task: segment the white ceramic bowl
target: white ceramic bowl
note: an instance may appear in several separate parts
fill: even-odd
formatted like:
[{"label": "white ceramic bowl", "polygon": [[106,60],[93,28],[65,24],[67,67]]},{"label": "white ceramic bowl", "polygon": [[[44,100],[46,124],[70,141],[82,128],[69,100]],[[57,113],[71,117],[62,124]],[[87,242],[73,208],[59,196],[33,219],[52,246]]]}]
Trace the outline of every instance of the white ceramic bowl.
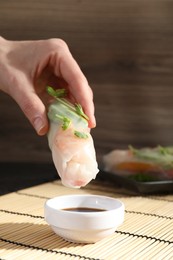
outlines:
[{"label": "white ceramic bowl", "polygon": [[[124,217],[124,204],[120,201],[116,199],[110,197],[95,195],[64,195],[66,196],[61,196],[50,199],[45,203],[44,212],[46,221],[52,228],[54,232],[66,240],[73,242],[82,243],[93,243],[98,241],[115,232],[118,226],[123,223]],[[94,209],[93,212],[84,212],[72,211],[68,208],[90,208]],[[103,209],[103,211],[94,211],[96,210]]]}]

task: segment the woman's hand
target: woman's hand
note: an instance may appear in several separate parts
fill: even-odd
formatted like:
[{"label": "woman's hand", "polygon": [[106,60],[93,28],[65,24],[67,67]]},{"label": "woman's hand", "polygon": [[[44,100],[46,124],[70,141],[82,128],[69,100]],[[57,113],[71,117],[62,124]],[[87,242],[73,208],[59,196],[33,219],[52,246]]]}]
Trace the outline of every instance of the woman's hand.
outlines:
[{"label": "woman's hand", "polygon": [[72,56],[66,43],[62,40],[58,39],[54,39],[34,41],[8,41],[1,37],[0,38],[0,89],[10,95],[18,104],[35,129],[39,135],[43,135],[47,133],[49,127],[47,118],[45,105],[47,101],[46,90],[46,86],[50,85],[57,88],[67,88],[70,94],[69,98],[73,101],[81,104],[85,112],[89,118],[89,127],[91,128],[95,127],[94,107],[93,100],[93,94],[84,75],[83,74],[78,65]]}]

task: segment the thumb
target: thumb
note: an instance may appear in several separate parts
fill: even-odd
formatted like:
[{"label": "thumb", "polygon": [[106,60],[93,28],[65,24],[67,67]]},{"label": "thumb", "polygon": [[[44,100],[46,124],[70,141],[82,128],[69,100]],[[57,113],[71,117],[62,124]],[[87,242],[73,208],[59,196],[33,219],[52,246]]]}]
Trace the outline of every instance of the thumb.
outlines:
[{"label": "thumb", "polygon": [[[16,93],[13,97],[20,107],[23,112],[30,122],[35,129],[38,135],[43,135],[47,133],[48,129],[48,121],[46,113],[46,109],[43,103],[36,93],[35,92],[32,86],[27,87],[26,84],[24,88],[20,88],[20,90],[14,92]],[[23,84],[22,84],[23,86],[25,85]]]}]

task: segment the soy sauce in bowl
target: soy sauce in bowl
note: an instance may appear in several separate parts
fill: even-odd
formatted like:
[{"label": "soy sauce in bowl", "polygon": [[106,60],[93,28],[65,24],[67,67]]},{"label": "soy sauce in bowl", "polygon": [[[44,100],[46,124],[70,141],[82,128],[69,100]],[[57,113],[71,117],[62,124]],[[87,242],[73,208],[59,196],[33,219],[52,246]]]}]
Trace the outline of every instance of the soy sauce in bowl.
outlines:
[{"label": "soy sauce in bowl", "polygon": [[73,208],[67,208],[61,209],[65,211],[84,213],[88,213],[86,212],[90,213],[94,213],[106,211],[106,209],[99,208],[95,208],[81,207],[77,207]]},{"label": "soy sauce in bowl", "polygon": [[53,198],[46,201],[45,206],[45,210],[44,215],[47,222],[51,227],[55,233],[70,242],[81,243],[94,243],[114,233],[118,226],[122,224],[124,219],[124,204],[120,200],[110,197],[98,195],[82,194],[78,195],[78,194],[71,195],[64,195]]}]

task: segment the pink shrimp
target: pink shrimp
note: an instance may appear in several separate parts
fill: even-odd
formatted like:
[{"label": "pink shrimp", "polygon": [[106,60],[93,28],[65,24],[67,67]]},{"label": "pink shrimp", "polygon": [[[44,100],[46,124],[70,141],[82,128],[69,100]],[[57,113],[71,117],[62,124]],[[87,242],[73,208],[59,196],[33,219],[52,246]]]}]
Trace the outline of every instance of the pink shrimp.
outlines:
[{"label": "pink shrimp", "polygon": [[60,127],[57,128],[57,125],[51,126],[57,129],[52,131],[53,135],[49,140],[49,144],[52,151],[52,155],[55,166],[62,181],[63,185],[70,187],[74,187],[78,188],[79,187],[84,186],[90,182],[91,180],[95,178],[99,170],[97,165],[94,146],[92,137],[90,134],[88,129],[85,129],[85,133],[87,133],[88,138],[84,139],[78,137],[74,135],[74,129],[72,125],[67,129],[65,131]]}]

